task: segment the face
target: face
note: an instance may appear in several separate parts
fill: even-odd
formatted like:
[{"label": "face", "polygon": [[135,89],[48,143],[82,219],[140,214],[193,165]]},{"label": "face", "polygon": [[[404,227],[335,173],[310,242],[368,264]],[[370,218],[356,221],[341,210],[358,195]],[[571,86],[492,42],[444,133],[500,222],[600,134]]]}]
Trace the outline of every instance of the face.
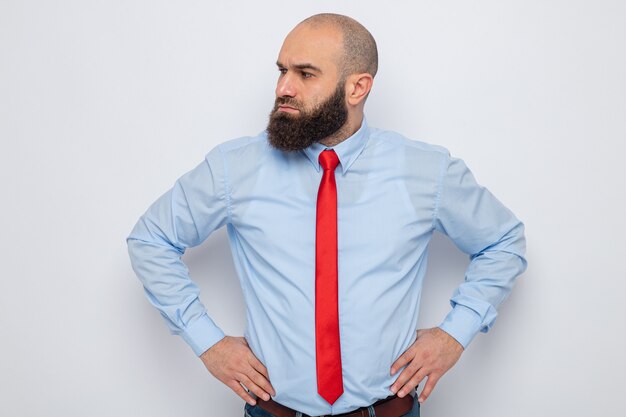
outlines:
[{"label": "face", "polygon": [[333,28],[313,28],[301,25],[295,28],[287,37],[281,49],[277,62],[279,77],[277,85],[275,106],[270,115],[268,130],[270,144],[281,150],[292,151],[302,149],[335,133],[347,122],[347,111],[345,100],[344,80],[340,80],[338,67],[342,46],[341,34]]}]

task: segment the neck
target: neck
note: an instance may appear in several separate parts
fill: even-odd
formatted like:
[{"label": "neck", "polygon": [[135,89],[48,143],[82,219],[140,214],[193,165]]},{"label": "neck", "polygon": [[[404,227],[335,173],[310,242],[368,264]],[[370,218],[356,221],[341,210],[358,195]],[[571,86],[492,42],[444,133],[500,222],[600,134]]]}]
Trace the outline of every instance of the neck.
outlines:
[{"label": "neck", "polygon": [[360,127],[362,123],[363,119],[362,113],[359,117],[349,117],[345,124],[335,133],[321,140],[320,143],[328,147],[332,147],[337,145],[353,135]]}]

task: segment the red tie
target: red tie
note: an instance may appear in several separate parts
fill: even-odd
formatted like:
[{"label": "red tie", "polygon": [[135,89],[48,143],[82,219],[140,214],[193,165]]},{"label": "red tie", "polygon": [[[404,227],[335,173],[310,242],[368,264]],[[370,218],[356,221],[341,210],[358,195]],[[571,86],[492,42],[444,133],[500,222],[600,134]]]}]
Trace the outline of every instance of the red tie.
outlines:
[{"label": "red tie", "polygon": [[316,346],[316,359],[318,392],[331,406],[343,392],[338,315],[338,281],[337,252],[337,197],[334,171],[340,161],[333,150],[324,150],[318,158],[323,171],[317,199],[316,246],[316,277],[315,300]]}]

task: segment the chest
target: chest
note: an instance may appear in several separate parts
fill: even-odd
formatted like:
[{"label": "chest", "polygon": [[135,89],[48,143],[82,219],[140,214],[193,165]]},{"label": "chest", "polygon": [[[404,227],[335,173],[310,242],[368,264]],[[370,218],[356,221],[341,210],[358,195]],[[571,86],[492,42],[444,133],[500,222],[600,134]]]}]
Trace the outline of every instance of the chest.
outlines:
[{"label": "chest", "polygon": [[[427,178],[408,174],[400,169],[364,169],[354,166],[345,175],[339,167],[335,175],[337,187],[338,244],[340,251],[361,253],[376,252],[396,252],[415,240],[432,233],[432,219],[436,194],[434,188]],[[315,243],[316,201],[322,173],[310,166],[275,169],[271,167],[257,170],[232,190],[232,213],[233,225],[244,239],[269,245],[280,245],[287,248],[313,248]]]}]

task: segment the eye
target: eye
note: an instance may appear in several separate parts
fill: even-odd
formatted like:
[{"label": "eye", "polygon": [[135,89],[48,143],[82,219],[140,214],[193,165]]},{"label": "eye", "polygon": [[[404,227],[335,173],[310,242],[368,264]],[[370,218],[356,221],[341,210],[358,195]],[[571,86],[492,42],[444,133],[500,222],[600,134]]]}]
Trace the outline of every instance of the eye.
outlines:
[{"label": "eye", "polygon": [[305,79],[314,77],[315,76],[311,73],[304,71],[302,71],[301,74],[304,79],[305,77]]},{"label": "eye", "polygon": [[278,70],[280,74],[281,75],[285,75],[287,71],[287,69],[285,68],[279,67]]}]

